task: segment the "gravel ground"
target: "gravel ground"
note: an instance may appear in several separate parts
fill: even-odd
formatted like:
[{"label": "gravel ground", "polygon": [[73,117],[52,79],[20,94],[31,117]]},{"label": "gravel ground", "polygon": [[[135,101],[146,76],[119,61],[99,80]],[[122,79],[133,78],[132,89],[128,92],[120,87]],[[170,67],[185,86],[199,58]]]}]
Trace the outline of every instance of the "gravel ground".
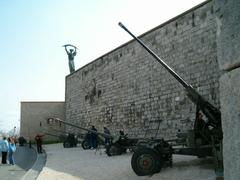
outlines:
[{"label": "gravel ground", "polygon": [[63,148],[62,144],[44,145],[47,155],[47,161],[45,166],[36,180],[215,180],[215,174],[213,168],[211,164],[211,159],[199,159],[195,157],[190,156],[186,156],[174,155],[173,160],[173,168],[163,168],[160,173],[156,174],[152,176],[137,176],[133,171],[131,167],[131,159],[132,153],[128,153],[121,155],[117,156],[109,157],[105,154],[104,149],[98,150],[84,150],[80,147],[72,148]]}]

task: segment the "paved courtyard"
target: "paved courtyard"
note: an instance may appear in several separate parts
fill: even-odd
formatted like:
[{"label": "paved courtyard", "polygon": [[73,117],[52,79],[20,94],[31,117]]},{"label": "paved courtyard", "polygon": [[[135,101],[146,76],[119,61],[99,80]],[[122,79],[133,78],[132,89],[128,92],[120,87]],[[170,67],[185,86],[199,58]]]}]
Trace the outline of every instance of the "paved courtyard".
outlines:
[{"label": "paved courtyard", "polygon": [[210,159],[199,159],[196,157],[175,155],[173,158],[173,168],[163,168],[160,173],[154,175],[150,177],[149,176],[141,177],[137,176],[133,171],[131,167],[131,158],[132,154],[128,153],[121,155],[117,156],[109,157],[105,154],[104,149],[98,150],[84,150],[80,147],[72,148],[63,148],[62,144],[54,144],[50,145],[45,145],[44,148],[47,154],[47,159],[46,164],[36,180],[77,180],[194,180],[215,180],[215,174]]}]

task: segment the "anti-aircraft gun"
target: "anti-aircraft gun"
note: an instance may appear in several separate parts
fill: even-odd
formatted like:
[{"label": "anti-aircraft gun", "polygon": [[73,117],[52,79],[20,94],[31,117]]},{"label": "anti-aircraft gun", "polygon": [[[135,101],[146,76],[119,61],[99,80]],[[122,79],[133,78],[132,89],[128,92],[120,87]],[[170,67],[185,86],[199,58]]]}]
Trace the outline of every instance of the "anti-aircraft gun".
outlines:
[{"label": "anti-aircraft gun", "polygon": [[[183,134],[179,134],[178,138],[176,141],[176,145],[178,145],[179,140],[187,146],[180,148],[176,146],[176,148],[172,146],[172,140],[167,141],[163,139],[150,141],[147,144],[139,146],[136,148],[132,157],[131,162],[132,168],[136,174],[140,176],[149,175],[159,172],[163,166],[168,165],[172,166],[172,154],[192,155],[200,157],[210,156],[214,156],[215,171],[217,176],[222,176],[223,174],[222,142],[223,136],[221,124],[221,112],[215,107],[207,101],[190,85],[182,78],[150,49],[137,37],[135,36],[120,22],[119,25],[122,28],[134,38],[145,50],[153,56],[155,60],[161,64],[185,89],[187,95],[190,99],[196,106],[198,112],[194,124],[194,130],[189,130],[183,139]],[[208,118],[207,122],[203,121],[201,118],[201,112]]]}]

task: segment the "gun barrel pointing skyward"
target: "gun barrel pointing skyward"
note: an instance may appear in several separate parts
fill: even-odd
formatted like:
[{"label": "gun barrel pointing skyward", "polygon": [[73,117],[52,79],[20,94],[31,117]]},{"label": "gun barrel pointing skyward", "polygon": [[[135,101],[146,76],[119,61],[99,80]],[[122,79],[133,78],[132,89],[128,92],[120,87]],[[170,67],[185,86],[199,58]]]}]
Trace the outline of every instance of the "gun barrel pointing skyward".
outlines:
[{"label": "gun barrel pointing skyward", "polygon": [[127,32],[139,43],[152,55],[155,59],[156,60],[165,67],[167,71],[173,75],[185,88],[189,88],[190,84],[189,86],[179,75],[175,73],[173,69],[170,67],[159,57],[150,49],[137,37],[130,32],[121,22],[119,22],[119,26],[125,30]]},{"label": "gun barrel pointing skyward", "polygon": [[209,123],[214,127],[220,127],[221,125],[221,111],[212,105],[201,96],[192,86],[187,83],[170,67],[159,57],[150,49],[137,37],[130,32],[121,22],[119,22],[119,26],[125,30],[128,33],[142,46],[154,57],[154,59],[158,61],[178,82],[180,82],[185,89],[187,93],[187,95],[192,101],[195,105],[199,106],[199,107],[207,117],[208,118],[210,122]]}]

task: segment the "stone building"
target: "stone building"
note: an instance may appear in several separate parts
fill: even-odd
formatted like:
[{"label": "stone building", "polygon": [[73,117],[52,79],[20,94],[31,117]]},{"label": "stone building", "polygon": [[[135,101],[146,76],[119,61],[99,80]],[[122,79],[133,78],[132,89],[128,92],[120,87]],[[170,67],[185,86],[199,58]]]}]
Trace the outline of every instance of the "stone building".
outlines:
[{"label": "stone building", "polygon": [[223,136],[223,146],[224,168],[224,179],[229,180],[236,180],[240,179],[240,135],[239,131],[240,127],[240,72],[240,13],[240,0],[215,0],[214,5],[216,14],[217,26],[217,57],[219,66],[221,71],[220,82],[220,95],[222,118]]},{"label": "stone building", "polygon": [[41,134],[41,135],[45,134],[44,139],[45,143],[47,141],[52,141],[59,140],[59,138],[52,135],[58,135],[62,134],[63,131],[64,133],[65,128],[62,124],[58,123],[54,123],[48,120],[49,118],[53,117],[57,117],[63,119],[65,119],[65,102],[21,102],[21,109],[20,130],[20,136],[24,136],[28,141],[29,139],[34,140],[36,134]]},{"label": "stone building", "polygon": [[[79,124],[84,127],[88,127],[94,124],[101,132],[104,125],[108,126],[112,132],[117,133],[121,128],[131,136],[142,137],[157,136],[167,138],[174,138],[178,129],[185,130],[192,128],[195,117],[196,108],[186,95],[182,86],[157,62],[135,41],[130,41],[102,56],[71,74],[66,77],[66,94],[65,98],[66,106],[66,121]],[[207,1],[197,6],[147,32],[139,36],[140,39],[171,67],[187,82],[197,89],[200,94],[214,105],[219,108],[219,79],[220,73],[217,60],[216,37],[217,28],[213,5],[213,1]],[[74,131],[75,129],[68,126],[66,128]]]},{"label": "stone building", "polygon": [[[113,133],[117,133],[122,128],[131,136],[157,136],[167,138],[174,138],[178,129],[185,130],[192,128],[195,117],[196,107],[187,97],[182,86],[135,41],[130,41],[105,54],[66,77],[66,83],[65,102],[54,103],[48,102],[21,102],[21,135],[32,137],[37,132],[43,132],[39,126],[40,122],[44,123],[49,116],[54,116],[82,126],[86,128],[94,124],[101,132],[104,125],[108,127]],[[240,37],[239,33],[240,27],[240,0],[209,0],[143,34],[138,37],[182,77],[186,82],[190,84],[207,100],[221,110],[222,114],[223,136],[224,180],[235,180],[240,179],[240,135],[239,131],[240,125],[240,117],[239,113],[240,105],[240,90],[239,76],[240,58]],[[66,125],[66,131],[80,131]],[[45,127],[46,123],[41,125]]]}]

